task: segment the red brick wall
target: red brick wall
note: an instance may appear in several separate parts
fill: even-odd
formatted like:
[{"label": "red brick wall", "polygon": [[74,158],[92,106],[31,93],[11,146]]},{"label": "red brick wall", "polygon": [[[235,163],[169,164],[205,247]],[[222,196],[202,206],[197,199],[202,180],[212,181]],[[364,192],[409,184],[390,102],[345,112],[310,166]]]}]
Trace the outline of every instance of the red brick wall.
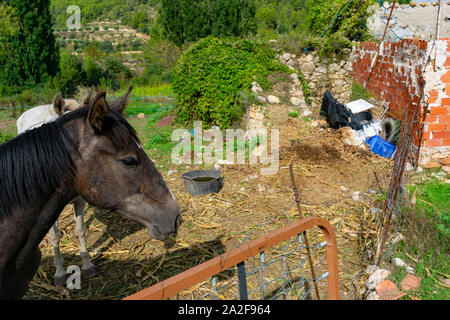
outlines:
[{"label": "red brick wall", "polygon": [[[391,43],[385,43],[384,48],[377,61],[371,71],[371,64],[377,53],[378,43],[361,43],[354,49],[353,78],[365,86],[378,99],[389,102],[389,116],[401,120],[405,111],[412,112],[415,108],[419,108],[420,82],[422,77],[423,65],[427,57],[428,42],[421,40],[403,39],[402,41]],[[429,112],[426,116],[423,137],[423,147],[450,147],[450,41],[446,39],[440,39],[447,42],[447,51],[444,65],[439,67],[448,70],[441,78],[441,87],[444,83],[445,91],[436,88],[424,93],[428,99]],[[414,128],[419,128],[418,123]],[[416,138],[416,145],[419,143]]]}]

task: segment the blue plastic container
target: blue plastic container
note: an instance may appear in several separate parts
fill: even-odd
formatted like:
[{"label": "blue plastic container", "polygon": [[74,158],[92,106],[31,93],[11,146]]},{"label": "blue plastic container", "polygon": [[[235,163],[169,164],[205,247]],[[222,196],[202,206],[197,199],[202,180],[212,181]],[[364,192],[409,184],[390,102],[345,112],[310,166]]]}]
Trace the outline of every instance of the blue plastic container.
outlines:
[{"label": "blue plastic container", "polygon": [[393,156],[396,150],[396,146],[389,143],[385,141],[379,136],[373,136],[373,137],[366,139],[366,143],[369,144],[370,148],[371,151],[383,157],[390,158]]}]

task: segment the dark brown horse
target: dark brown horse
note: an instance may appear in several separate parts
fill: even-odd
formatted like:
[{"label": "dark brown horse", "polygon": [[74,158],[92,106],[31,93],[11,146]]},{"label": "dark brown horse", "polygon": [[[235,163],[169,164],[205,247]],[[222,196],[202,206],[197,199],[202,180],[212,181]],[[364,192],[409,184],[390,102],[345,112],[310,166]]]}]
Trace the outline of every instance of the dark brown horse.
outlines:
[{"label": "dark brown horse", "polygon": [[151,238],[163,240],[176,233],[181,221],[179,206],[168,186],[152,162],[141,148],[134,130],[122,116],[124,104],[107,105],[104,92],[98,94],[89,107],[84,107],[62,116],[56,121],[26,132],[0,146],[0,299],[14,299],[23,297],[27,290],[29,283],[37,271],[41,258],[41,253],[38,246],[58,217],[63,208],[75,197],[80,196],[92,205],[114,211],[145,226]]}]

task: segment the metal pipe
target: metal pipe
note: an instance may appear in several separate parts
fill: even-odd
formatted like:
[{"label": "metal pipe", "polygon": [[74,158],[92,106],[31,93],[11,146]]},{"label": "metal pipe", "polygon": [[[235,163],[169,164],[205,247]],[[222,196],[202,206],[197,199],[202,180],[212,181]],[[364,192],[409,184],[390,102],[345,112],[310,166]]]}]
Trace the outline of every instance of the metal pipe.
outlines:
[{"label": "metal pipe", "polygon": [[[315,272],[311,254],[307,235],[306,230],[303,234],[305,244],[307,252],[309,264],[310,266],[312,278],[314,282],[315,291],[317,299],[318,300],[320,300],[320,296],[317,284]],[[300,200],[298,189],[295,180],[292,163],[291,165],[290,163],[289,168],[291,179],[292,186],[299,215],[299,218],[302,219],[303,217],[301,209]]]}]

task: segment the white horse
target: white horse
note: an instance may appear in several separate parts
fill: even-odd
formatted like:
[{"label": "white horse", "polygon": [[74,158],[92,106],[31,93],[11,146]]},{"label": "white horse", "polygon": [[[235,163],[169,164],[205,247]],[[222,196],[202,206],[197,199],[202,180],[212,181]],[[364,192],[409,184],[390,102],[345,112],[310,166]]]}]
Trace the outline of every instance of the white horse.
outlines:
[{"label": "white horse", "polygon": [[[20,134],[28,130],[36,128],[46,123],[54,121],[63,114],[74,110],[80,107],[90,106],[95,96],[94,90],[90,89],[84,97],[81,106],[76,100],[70,99],[63,99],[60,92],[54,98],[53,104],[46,105],[35,107],[23,113],[17,121],[18,134]],[[84,209],[86,205],[86,201],[79,196],[72,201],[74,208],[75,232],[79,239],[80,243],[80,256],[82,260],[81,275],[84,280],[95,276],[95,267],[90,260],[86,242],[86,237],[88,230],[84,221]],[[66,271],[64,267],[64,260],[60,252],[59,243],[61,239],[61,233],[58,227],[58,223],[56,222],[51,228],[48,235],[49,242],[54,247],[54,261],[56,269],[54,281],[55,285],[60,286],[66,285],[67,277]],[[122,97],[110,104],[110,106],[121,105],[126,106],[129,101],[129,97],[133,87],[130,87],[129,91]]]}]

